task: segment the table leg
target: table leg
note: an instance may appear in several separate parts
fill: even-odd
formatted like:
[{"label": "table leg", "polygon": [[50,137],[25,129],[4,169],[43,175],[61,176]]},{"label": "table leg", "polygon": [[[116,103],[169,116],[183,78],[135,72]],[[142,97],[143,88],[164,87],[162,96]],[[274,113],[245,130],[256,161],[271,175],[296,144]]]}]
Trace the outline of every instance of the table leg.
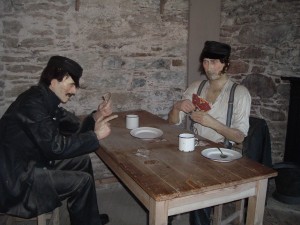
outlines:
[{"label": "table leg", "polygon": [[265,180],[261,180],[257,181],[257,188],[256,195],[251,197],[249,197],[247,214],[247,218],[246,225],[263,225],[264,208],[265,208],[266,195],[268,182],[268,179],[263,179]]},{"label": "table leg", "polygon": [[150,200],[149,217],[149,225],[167,225],[168,217],[168,203],[165,201],[157,202],[153,199]]}]

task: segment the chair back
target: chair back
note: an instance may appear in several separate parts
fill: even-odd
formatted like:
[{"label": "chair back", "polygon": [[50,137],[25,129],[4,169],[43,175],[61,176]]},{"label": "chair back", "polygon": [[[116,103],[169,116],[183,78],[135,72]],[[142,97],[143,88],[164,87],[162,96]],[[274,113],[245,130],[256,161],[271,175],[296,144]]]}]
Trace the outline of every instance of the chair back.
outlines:
[{"label": "chair back", "polygon": [[263,119],[250,116],[249,121],[250,128],[249,126],[248,136],[245,139],[243,143],[243,155],[260,163],[261,163],[266,166],[271,167],[272,167],[271,148],[270,134],[269,131],[268,126],[265,120]]}]

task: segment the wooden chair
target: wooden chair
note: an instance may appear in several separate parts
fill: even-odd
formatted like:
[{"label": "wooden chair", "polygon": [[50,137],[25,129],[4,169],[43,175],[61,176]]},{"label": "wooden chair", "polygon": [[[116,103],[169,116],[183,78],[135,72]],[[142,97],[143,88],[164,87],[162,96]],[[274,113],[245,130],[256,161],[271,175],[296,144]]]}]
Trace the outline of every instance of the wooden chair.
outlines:
[{"label": "wooden chair", "polygon": [[47,219],[51,221],[48,224],[53,225],[60,225],[59,218],[59,208],[56,208],[53,212],[44,214],[42,214],[34,218],[28,219],[26,219],[18,217],[11,216],[7,216],[7,221],[6,219],[5,225],[12,225],[16,222],[31,220],[35,220],[37,221],[37,225],[47,225]]}]

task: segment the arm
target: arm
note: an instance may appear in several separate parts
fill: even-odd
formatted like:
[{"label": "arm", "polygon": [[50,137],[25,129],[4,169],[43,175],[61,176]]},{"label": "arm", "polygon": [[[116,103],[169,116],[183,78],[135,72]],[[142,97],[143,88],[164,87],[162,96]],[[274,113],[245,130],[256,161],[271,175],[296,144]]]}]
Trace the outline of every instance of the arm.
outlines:
[{"label": "arm", "polygon": [[[220,116],[225,118],[222,121],[218,120],[219,115],[215,118],[208,113],[210,112],[204,113],[206,112],[196,112],[191,115],[192,119],[203,126],[208,127],[212,129],[220,135],[234,142],[239,143],[243,142],[244,138],[247,134],[249,126],[249,119],[251,103],[251,97],[247,89],[241,85],[239,85],[236,90],[233,109],[232,122],[230,128],[226,126],[226,115]],[[227,111],[225,109],[225,114]]]},{"label": "arm", "polygon": [[214,130],[221,135],[228,139],[237,143],[242,143],[244,139],[245,135],[238,129],[234,128],[230,128],[216,119],[209,115],[208,113],[200,111],[198,111],[192,113],[191,118],[196,122],[206,127],[208,127]]},{"label": "arm", "polygon": [[187,113],[189,113],[196,109],[195,108],[195,107],[190,100],[186,99],[184,100],[183,100],[176,102],[171,110],[168,115],[168,119],[169,123],[174,124],[178,124],[180,121],[180,111]]},{"label": "arm", "polygon": [[92,152],[99,147],[99,142],[96,135],[94,131],[90,131],[82,133],[74,133],[67,135],[67,136],[61,133],[59,128],[60,124],[59,118],[54,115],[50,115],[45,105],[46,103],[39,100],[33,100],[27,102],[24,106],[18,113],[18,117],[19,123],[23,130],[26,134],[30,140],[35,149],[36,149],[48,160],[64,159],[67,158],[74,157]]},{"label": "arm", "polygon": [[96,120],[97,121],[100,117],[102,121],[105,117],[106,117],[110,116],[112,113],[111,100],[107,101],[109,102],[104,101],[101,103],[99,105],[96,111],[93,111],[92,113],[85,117],[81,125],[80,131],[78,132],[85,132],[89,130],[94,130]]},{"label": "arm", "polygon": [[109,135],[110,131],[109,120],[114,118],[114,116],[108,117],[105,120],[97,121],[94,129],[80,133],[73,133],[66,136],[60,132],[60,120],[61,112],[58,108],[55,115],[50,114],[45,101],[41,98],[33,98],[27,100],[24,105],[18,113],[18,120],[20,125],[30,140],[35,149],[36,149],[48,160],[62,159],[74,157],[92,152],[99,147],[99,140]]},{"label": "arm", "polygon": [[61,107],[57,109],[56,116],[59,122],[59,129],[62,134],[69,135],[78,131],[80,127],[80,123],[79,119],[75,114],[68,111]]},{"label": "arm", "polygon": [[197,82],[192,83],[190,87],[188,88],[187,88],[182,97],[182,100],[176,102],[173,106],[168,115],[168,122],[171,124],[179,124],[181,121],[180,117],[181,115],[179,114],[188,113],[189,113],[195,110],[195,107],[192,102],[192,94],[196,92],[199,86],[200,82],[201,81],[197,81]]}]

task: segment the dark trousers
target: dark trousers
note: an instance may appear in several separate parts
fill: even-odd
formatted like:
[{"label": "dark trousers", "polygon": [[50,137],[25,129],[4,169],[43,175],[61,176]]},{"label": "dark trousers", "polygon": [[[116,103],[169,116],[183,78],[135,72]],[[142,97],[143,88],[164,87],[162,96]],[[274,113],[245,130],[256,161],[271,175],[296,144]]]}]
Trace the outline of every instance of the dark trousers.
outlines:
[{"label": "dark trousers", "polygon": [[98,209],[96,192],[91,161],[89,156],[86,155],[75,158],[57,161],[55,163],[54,168],[50,173],[56,190],[61,200],[67,199],[67,205],[70,217],[71,225],[102,225]]}]

